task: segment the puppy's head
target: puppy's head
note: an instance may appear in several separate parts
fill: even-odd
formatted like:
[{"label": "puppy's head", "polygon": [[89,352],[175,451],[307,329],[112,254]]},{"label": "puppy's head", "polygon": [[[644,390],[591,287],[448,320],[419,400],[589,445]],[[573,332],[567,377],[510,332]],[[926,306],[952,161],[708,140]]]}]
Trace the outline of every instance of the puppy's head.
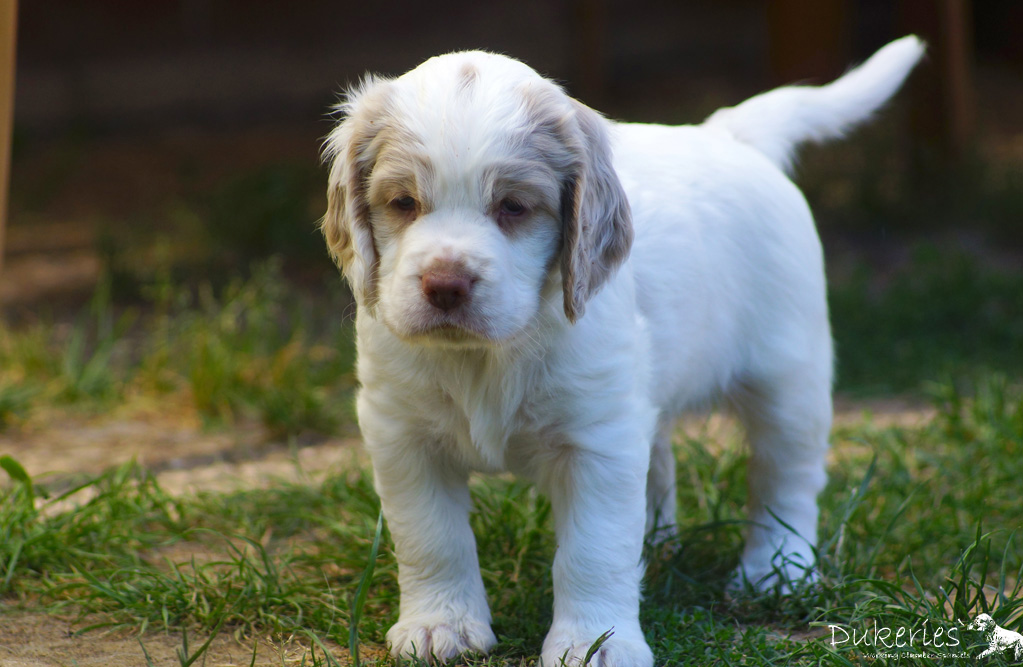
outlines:
[{"label": "puppy's head", "polygon": [[973,620],[966,629],[973,631],[987,631],[997,627],[993,618],[989,615],[985,613],[982,613]]},{"label": "puppy's head", "polygon": [[332,255],[342,268],[359,303],[405,340],[479,344],[501,343],[523,332],[544,306],[544,300],[560,291],[563,312],[571,322],[581,317],[587,300],[601,287],[627,255],[633,236],[627,200],[612,166],[606,123],[597,113],[565,95],[561,89],[516,60],[471,51],[434,58],[396,80],[369,78],[349,93],[340,109],[345,116],[325,141],[325,159],[329,161],[328,210],[321,224]]}]

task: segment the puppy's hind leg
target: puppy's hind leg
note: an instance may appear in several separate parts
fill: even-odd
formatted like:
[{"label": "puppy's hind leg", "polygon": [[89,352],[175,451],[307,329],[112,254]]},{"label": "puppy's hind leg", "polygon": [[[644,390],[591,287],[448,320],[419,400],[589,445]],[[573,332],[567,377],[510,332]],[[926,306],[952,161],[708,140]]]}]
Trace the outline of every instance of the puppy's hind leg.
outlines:
[{"label": "puppy's hind leg", "polygon": [[818,516],[817,497],[826,484],[826,457],[832,417],[830,347],[827,362],[792,364],[783,372],[745,383],[730,397],[747,432],[751,450],[748,471],[748,506],[750,526],[736,584],[746,581],[761,591],[778,586],[786,592],[801,582],[814,579]]},{"label": "puppy's hind leg", "polygon": [[676,482],[676,461],[672,445],[672,435],[676,420],[662,415],[652,445],[646,492],[647,502],[646,535],[656,543],[672,539],[677,535],[676,514],[677,503]]}]

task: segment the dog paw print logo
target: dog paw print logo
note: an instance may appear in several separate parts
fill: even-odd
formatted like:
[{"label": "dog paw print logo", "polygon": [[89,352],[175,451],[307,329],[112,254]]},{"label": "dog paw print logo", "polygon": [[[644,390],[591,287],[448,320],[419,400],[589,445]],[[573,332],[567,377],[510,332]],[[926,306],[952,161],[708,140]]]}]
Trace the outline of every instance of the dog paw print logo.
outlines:
[{"label": "dog paw print logo", "polygon": [[1002,654],[1008,651],[1012,652],[1016,661],[1023,661],[1023,636],[1019,633],[1000,627],[989,614],[982,613],[967,626],[967,630],[983,632],[989,647],[977,657],[983,658],[998,654]]}]

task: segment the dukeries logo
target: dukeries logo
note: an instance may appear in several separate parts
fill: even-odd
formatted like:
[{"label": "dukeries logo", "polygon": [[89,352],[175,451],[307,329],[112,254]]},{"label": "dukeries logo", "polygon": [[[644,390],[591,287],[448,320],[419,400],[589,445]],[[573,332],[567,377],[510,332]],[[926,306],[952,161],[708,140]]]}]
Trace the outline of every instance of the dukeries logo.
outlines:
[{"label": "dukeries logo", "polygon": [[[929,619],[920,624],[909,627],[884,625],[876,620],[857,626],[842,624],[826,624],[827,634],[826,638],[831,648],[837,651],[858,650],[865,658],[877,660],[897,660],[901,658],[951,659],[956,658],[987,658],[997,654],[1003,654],[1005,658],[1018,662],[1023,661],[1023,634],[1000,627],[989,614],[983,613],[976,616],[968,625],[961,622],[936,622]],[[966,648],[984,643],[988,646],[976,656]],[[972,637],[976,633],[981,633],[981,638]]]},{"label": "dukeries logo", "polygon": [[884,625],[876,621],[859,627],[840,624],[827,624],[830,634],[830,644],[833,649],[847,649],[852,647],[860,649],[867,658],[892,660],[900,657],[939,658],[969,657],[962,647],[963,642],[960,636],[960,628],[954,624],[944,625],[925,620],[921,625],[913,627],[892,626]]}]

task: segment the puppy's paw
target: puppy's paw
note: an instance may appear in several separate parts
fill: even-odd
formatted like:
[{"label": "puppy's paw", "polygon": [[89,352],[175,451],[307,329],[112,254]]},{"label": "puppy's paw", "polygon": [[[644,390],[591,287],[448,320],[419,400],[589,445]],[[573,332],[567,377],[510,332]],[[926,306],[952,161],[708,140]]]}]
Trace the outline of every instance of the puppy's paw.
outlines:
[{"label": "puppy's paw", "polygon": [[487,653],[497,640],[488,623],[467,617],[453,619],[439,616],[420,616],[400,619],[387,633],[387,641],[392,655],[396,658],[409,658],[415,656],[435,664],[449,661],[461,654],[470,652]]},{"label": "puppy's paw", "polygon": [[[653,653],[640,633],[635,637],[617,637],[612,630],[606,638],[573,636],[569,633],[558,632],[552,629],[545,640],[539,667],[581,667],[585,664],[589,667],[653,667]],[[585,661],[590,654],[589,662]]]}]

